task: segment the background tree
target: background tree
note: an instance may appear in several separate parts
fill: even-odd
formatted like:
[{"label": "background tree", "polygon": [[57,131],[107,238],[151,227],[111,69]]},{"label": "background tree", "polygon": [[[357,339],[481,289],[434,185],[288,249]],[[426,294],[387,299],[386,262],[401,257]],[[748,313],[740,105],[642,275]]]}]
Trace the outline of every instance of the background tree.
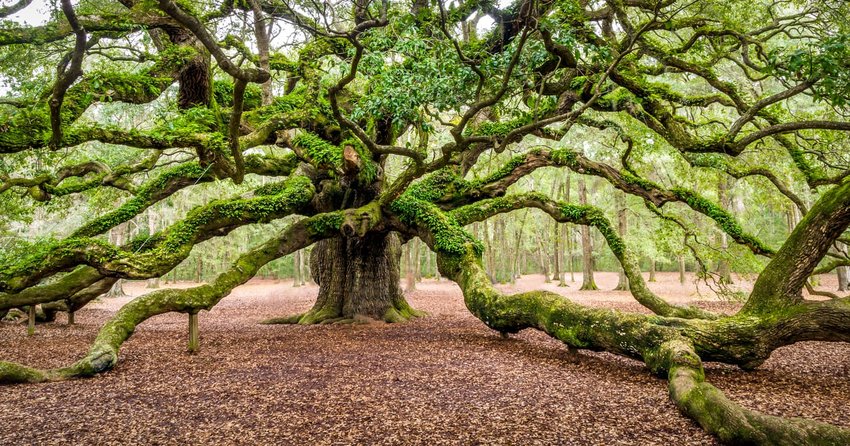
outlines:
[{"label": "background tree", "polygon": [[[811,299],[811,278],[850,264],[850,258],[834,246],[848,241],[850,190],[846,111],[850,91],[847,4],[828,0],[787,2],[729,0],[517,1],[502,8],[490,2],[290,2],[279,0],[205,2],[61,1],[50,10],[46,24],[28,26],[9,20],[0,36],[0,61],[10,94],[3,98],[0,134],[4,227],[17,232],[0,261],[0,311],[62,303],[71,312],[109,290],[117,280],[156,280],[184,264],[198,247],[219,264],[198,287],[154,290],[129,302],[103,326],[86,357],[66,368],[43,370],[0,361],[0,383],[33,382],[91,376],[115,367],[120,346],[141,322],[159,313],[184,312],[194,321],[235,288],[294,252],[309,252],[300,263],[320,287],[313,309],[266,322],[311,324],[377,319],[398,323],[421,315],[404,300],[400,285],[401,245],[417,238],[436,254],[439,272],[459,285],[468,309],[486,325],[504,334],[537,328],[573,347],[605,351],[643,361],[653,373],[668,378],[671,397],[681,410],[725,442],[850,444],[849,431],[813,421],[773,417],[742,408],[704,380],[703,359],[756,368],[777,348],[798,341],[850,341],[850,299],[834,295]],[[655,315],[596,310],[543,291],[506,295],[491,285],[509,270],[495,249],[506,250],[509,223],[502,214],[529,209],[556,222],[581,225],[586,289],[592,285],[593,259],[622,267],[633,297]],[[712,227],[725,233],[738,269],[761,271],[740,312],[729,316],[667,303],[646,286],[625,227],[620,235],[609,219],[614,189],[638,198],[664,238],[683,240],[675,254],[694,260],[698,275],[707,277]],[[544,194],[557,178],[544,170],[569,170],[578,176],[579,205]],[[718,175],[737,179],[730,196],[759,199],[733,213],[719,204]],[[532,233],[540,247],[540,266],[548,276],[550,223],[541,221]],[[119,246],[106,240],[109,230],[131,221],[143,229]],[[783,229],[780,209],[789,201],[799,217]],[[25,228],[27,221],[52,221],[61,228]],[[171,218],[175,203],[193,203],[192,209]],[[608,247],[591,250],[593,233]]]}]

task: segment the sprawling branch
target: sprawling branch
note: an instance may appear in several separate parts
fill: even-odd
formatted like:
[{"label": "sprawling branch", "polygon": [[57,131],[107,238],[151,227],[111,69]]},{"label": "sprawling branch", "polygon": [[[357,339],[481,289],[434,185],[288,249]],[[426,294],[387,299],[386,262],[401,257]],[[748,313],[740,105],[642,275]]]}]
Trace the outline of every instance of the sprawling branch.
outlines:
[{"label": "sprawling branch", "polygon": [[266,222],[294,213],[303,213],[307,211],[314,192],[313,186],[306,177],[293,177],[285,182],[273,195],[214,202],[196,209],[185,218],[164,231],[144,239],[131,242],[125,250],[94,238],[70,238],[55,244],[41,252],[35,253],[4,269],[0,283],[0,290],[14,293],[25,289],[52,275],[79,265],[88,265],[96,268],[101,275],[133,279],[143,279],[161,276],[187,257],[195,244],[213,237],[225,235],[237,227],[256,222]]},{"label": "sprawling branch", "polygon": [[[13,363],[0,361],[0,384],[53,381],[92,376],[109,370],[117,364],[119,347],[132,335],[138,325],[153,316],[170,312],[193,313],[211,309],[237,286],[243,284],[256,274],[261,267],[273,260],[308,246],[319,240],[338,234],[340,218],[335,214],[321,214],[295,223],[275,237],[240,256],[230,269],[221,274],[208,284],[188,289],[170,289],[158,291],[138,297],[123,307],[100,330],[87,355],[69,367],[46,370],[40,370]],[[328,223],[336,221],[336,226]]]},{"label": "sprawling branch", "polygon": [[462,227],[477,221],[482,221],[498,214],[526,208],[536,208],[545,212],[560,223],[571,223],[595,227],[602,234],[611,250],[620,263],[629,281],[631,292],[637,301],[657,314],[671,317],[713,319],[717,316],[693,306],[681,307],[669,304],[650,290],[646,285],[641,274],[636,256],[627,248],[625,243],[600,209],[588,205],[579,206],[553,200],[540,193],[528,193],[484,200],[455,209],[449,213]]},{"label": "sprawling branch", "polygon": [[[440,271],[460,285],[468,309],[489,327],[503,333],[513,333],[526,328],[538,329],[574,348],[609,352],[644,361],[654,373],[669,376],[671,397],[685,413],[694,418],[709,431],[732,443],[754,443],[802,444],[813,441],[828,444],[842,444],[850,440],[850,431],[814,421],[773,417],[746,409],[728,399],[718,390],[705,382],[700,357],[723,360],[748,367],[760,364],[776,346],[815,338],[823,340],[849,340],[850,332],[841,321],[850,315],[847,302],[807,304],[794,313],[762,319],[746,316],[727,317],[714,320],[691,320],[623,313],[616,311],[588,308],[550,292],[537,291],[505,296],[492,286],[481,264],[481,247],[435,206],[423,204],[414,213],[403,214],[401,219],[437,253]],[[404,208],[410,208],[413,203],[405,203]]]},{"label": "sprawling branch", "polygon": [[749,312],[767,312],[786,306],[800,303],[803,299],[802,290],[806,282],[837,239],[841,236],[850,224],[850,180],[846,180],[841,184],[824,193],[796,227],[756,281],[751,297],[744,309]]},{"label": "sprawling branch", "polygon": [[[508,187],[521,178],[539,168],[549,166],[564,166],[580,174],[598,176],[604,178],[614,187],[632,195],[638,196],[659,207],[671,202],[680,202],[715,221],[719,227],[737,242],[747,247],[755,254],[771,256],[774,251],[754,236],[743,231],[740,225],[730,213],[694,191],[684,188],[667,189],[662,186],[628,172],[623,172],[607,164],[594,161],[571,149],[566,148],[557,150],[545,149],[536,149],[523,155],[518,155],[490,176],[476,182],[457,185],[455,189],[446,189],[430,199],[444,207],[449,208],[486,198],[500,196],[504,194]],[[445,181],[444,176],[436,176],[429,181]],[[451,177],[450,181],[458,181]]]}]

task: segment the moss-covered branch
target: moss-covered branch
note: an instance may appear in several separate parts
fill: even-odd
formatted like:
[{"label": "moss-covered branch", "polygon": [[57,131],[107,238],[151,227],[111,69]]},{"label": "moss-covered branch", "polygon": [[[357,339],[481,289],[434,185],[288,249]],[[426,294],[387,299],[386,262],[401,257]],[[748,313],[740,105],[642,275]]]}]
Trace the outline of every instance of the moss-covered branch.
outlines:
[{"label": "moss-covered branch", "polygon": [[120,309],[100,330],[87,355],[69,367],[41,370],[14,363],[0,361],[0,384],[45,382],[93,376],[111,369],[117,363],[120,346],[132,335],[138,325],[153,316],[170,312],[194,313],[211,309],[237,286],[247,282],[263,266],[273,260],[308,246],[321,239],[337,235],[340,227],[324,223],[335,218],[330,214],[322,214],[295,223],[274,238],[240,256],[229,270],[221,274],[208,284],[188,289],[169,289],[157,291],[138,297]]},{"label": "moss-covered branch", "polygon": [[7,292],[17,292],[37,283],[42,279],[58,272],[82,265],[94,266],[101,274],[113,277],[141,279],[161,276],[187,257],[195,244],[212,237],[225,235],[237,227],[256,222],[266,222],[294,213],[307,211],[315,189],[306,177],[293,177],[273,194],[241,199],[216,201],[191,211],[185,218],[158,234],[131,242],[125,250],[93,238],[69,238],[30,255],[13,264],[4,266],[0,273],[0,290]]},{"label": "moss-covered branch", "polygon": [[[214,180],[215,176],[209,169],[201,167],[198,163],[187,163],[166,170],[152,180],[139,187],[132,198],[114,210],[87,223],[72,233],[71,238],[92,237],[101,234],[114,227],[129,220],[142,212],[150,206],[165,199],[186,187]],[[267,176],[288,176],[298,165],[298,161],[294,156],[268,157],[257,155],[251,155],[246,158],[246,172]]]},{"label": "moss-covered branch", "polygon": [[844,232],[850,224],[850,179],[846,179],[843,183],[834,187],[822,195],[791,233],[783,245],[765,268],[754,285],[752,295],[743,310],[751,312],[770,312],[779,307],[791,305],[802,301],[802,289],[805,283],[825,256],[834,243]]},{"label": "moss-covered branch", "polygon": [[[156,99],[174,82],[183,66],[197,54],[193,49],[181,46],[172,46],[159,54],[155,63],[138,72],[93,71],[86,73],[63,94],[62,111],[56,122],[51,123],[51,107],[46,99],[40,99],[34,103],[7,112],[3,117],[6,123],[0,130],[0,153],[14,153],[36,148],[46,147],[53,138],[52,126],[58,124],[63,127],[61,138],[52,141],[53,148],[74,146],[87,141],[96,141],[139,147],[160,149],[181,146],[179,139],[174,141],[167,135],[147,135],[134,131],[125,131],[94,125],[84,125],[74,128],[69,128],[93,103],[118,101],[139,104],[148,103]],[[184,144],[189,147],[195,144]]]},{"label": "moss-covered branch", "polygon": [[[767,416],[744,408],[725,397],[722,392],[705,382],[700,356],[741,364],[754,354],[763,355],[761,361],[778,345],[816,338],[823,340],[850,340],[847,328],[835,330],[850,314],[850,304],[834,301],[798,307],[797,311],[778,314],[763,318],[741,315],[713,320],[693,320],[634,314],[585,307],[553,293],[541,291],[504,295],[493,287],[482,266],[480,251],[475,243],[466,240],[456,230],[433,224],[434,220],[451,221],[434,206],[429,212],[410,221],[412,228],[438,255],[440,272],[459,284],[468,309],[489,327],[503,333],[513,333],[526,328],[538,329],[574,348],[609,352],[644,361],[652,372],[669,376],[671,397],[685,414],[695,419],[709,432],[732,444],[814,444],[845,444],[850,438],[850,431],[815,421]],[[447,237],[455,239],[451,251],[438,246],[435,240]]]},{"label": "moss-covered branch", "polygon": [[612,186],[629,194],[641,197],[659,207],[671,202],[682,202],[692,209],[714,220],[718,227],[738,243],[748,247],[754,254],[771,256],[774,251],[755,236],[746,232],[729,212],[696,192],[686,188],[677,188],[669,189],[631,173],[622,171],[607,164],[594,161],[571,149],[565,148],[556,150],[546,149],[536,149],[515,157],[486,178],[472,182],[453,177],[451,171],[444,170],[433,174],[414,188],[434,190],[425,199],[439,204],[445,208],[451,208],[481,199],[501,196],[516,181],[541,167],[554,166],[563,166],[581,174],[598,176],[607,180]]},{"label": "moss-covered branch", "polygon": [[805,444],[816,445],[837,445],[850,443],[850,430],[838,428],[828,424],[800,418],[785,418],[768,415],[746,408],[731,400],[720,390],[706,382],[700,359],[690,344],[685,340],[670,340],[661,345],[652,366],[667,372],[670,395],[681,411],[699,423],[701,427],[724,442],[730,444],[797,445]]},{"label": "moss-covered branch", "polygon": [[[103,186],[107,186],[133,193],[137,190],[127,177],[145,170],[152,169],[160,157],[162,152],[155,152],[152,156],[138,163],[130,165],[123,165],[112,168],[100,162],[92,161],[62,167],[54,174],[44,173],[31,178],[12,178],[0,176],[0,194],[14,187],[25,189],[27,194],[37,201],[48,201],[54,196],[64,196],[89,190]],[[78,178],[76,182],[66,185],[61,184],[71,178]]]},{"label": "moss-covered branch", "polygon": [[558,222],[584,225],[595,227],[602,234],[611,250],[622,266],[625,273],[629,280],[631,293],[637,301],[657,314],[672,317],[712,319],[717,318],[715,314],[692,306],[682,307],[669,304],[650,290],[644,281],[639,268],[636,256],[627,248],[625,243],[601,210],[589,205],[574,205],[553,200],[542,194],[536,193],[528,193],[484,200],[451,211],[450,215],[462,226],[487,219],[498,214],[526,208],[536,208],[545,212]]},{"label": "moss-covered branch", "polygon": [[0,311],[23,306],[41,304],[66,299],[105,278],[95,268],[83,266],[69,273],[52,283],[30,287],[17,293],[0,293]]}]

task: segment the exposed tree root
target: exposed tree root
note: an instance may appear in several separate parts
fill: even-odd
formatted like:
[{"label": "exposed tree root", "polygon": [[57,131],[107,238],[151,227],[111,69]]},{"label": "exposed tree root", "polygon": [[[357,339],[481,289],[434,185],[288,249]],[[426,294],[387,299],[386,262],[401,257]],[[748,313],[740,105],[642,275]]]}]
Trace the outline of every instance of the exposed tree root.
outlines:
[{"label": "exposed tree root", "polygon": [[454,270],[446,268],[447,261],[441,257],[440,261],[446,275],[456,278],[463,291],[467,307],[489,327],[502,333],[513,333],[525,328],[536,328],[562,341],[570,347],[610,352],[644,361],[655,373],[668,375],[671,397],[686,415],[690,416],[709,432],[730,444],[765,444],[788,445],[811,444],[843,445],[850,444],[850,430],[810,420],[775,417],[749,410],[730,400],[720,391],[705,381],[700,358],[687,338],[665,321],[667,318],[588,308],[572,302],[556,294],[541,291],[510,295],[503,295],[490,286],[479,264],[471,256]]}]

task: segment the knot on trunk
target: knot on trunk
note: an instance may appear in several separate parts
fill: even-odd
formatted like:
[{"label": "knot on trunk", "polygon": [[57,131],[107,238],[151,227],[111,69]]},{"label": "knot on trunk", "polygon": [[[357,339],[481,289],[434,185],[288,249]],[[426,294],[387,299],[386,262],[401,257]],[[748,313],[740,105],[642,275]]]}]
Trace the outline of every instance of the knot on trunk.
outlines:
[{"label": "knot on trunk", "polygon": [[346,237],[363,237],[378,224],[381,218],[380,211],[380,207],[374,202],[356,209],[350,209],[345,211],[343,223],[340,228],[342,234]]},{"label": "knot on trunk", "polygon": [[357,210],[352,210],[354,211],[346,212],[345,219],[341,227],[342,234],[347,237],[363,237],[369,230],[372,226],[372,215],[368,212],[357,212]]}]

